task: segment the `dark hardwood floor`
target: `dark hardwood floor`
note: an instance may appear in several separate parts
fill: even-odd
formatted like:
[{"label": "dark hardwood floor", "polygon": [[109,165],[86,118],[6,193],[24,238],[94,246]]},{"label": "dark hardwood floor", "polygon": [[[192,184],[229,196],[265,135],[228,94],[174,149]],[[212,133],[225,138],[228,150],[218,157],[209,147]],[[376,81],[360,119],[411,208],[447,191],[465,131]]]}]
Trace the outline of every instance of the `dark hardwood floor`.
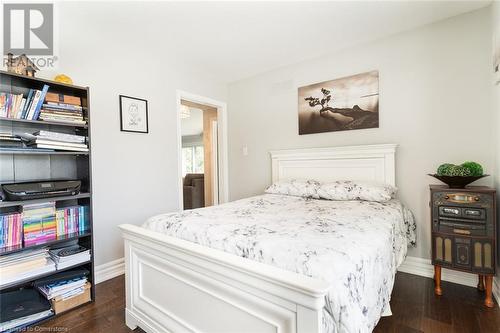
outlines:
[{"label": "dark hardwood floor", "polygon": [[[433,290],[433,280],[404,273],[398,273],[391,301],[393,316],[382,318],[374,331],[378,333],[387,332],[431,332],[435,333],[458,332],[480,332],[489,333],[500,332],[500,308],[496,307],[489,309],[483,306],[483,295],[474,288],[443,282],[443,296],[439,297],[435,296]],[[58,332],[114,333],[131,332],[125,325],[124,308],[125,304],[124,289],[124,280],[123,276],[102,283],[96,286],[96,301],[45,323],[42,327],[49,328],[58,328]],[[135,333],[143,333],[138,328]]]}]

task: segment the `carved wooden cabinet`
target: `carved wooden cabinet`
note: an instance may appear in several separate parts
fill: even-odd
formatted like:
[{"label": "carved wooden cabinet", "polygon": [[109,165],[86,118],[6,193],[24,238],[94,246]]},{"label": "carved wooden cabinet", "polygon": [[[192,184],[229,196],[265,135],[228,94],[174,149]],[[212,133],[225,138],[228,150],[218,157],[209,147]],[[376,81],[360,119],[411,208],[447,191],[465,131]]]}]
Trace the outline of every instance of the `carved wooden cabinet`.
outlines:
[{"label": "carved wooden cabinet", "polygon": [[453,189],[446,186],[430,185],[431,197],[430,201],[432,230],[432,262],[435,268],[435,294],[442,295],[441,280],[441,267],[478,274],[478,290],[486,291],[485,300],[485,305],[491,308],[494,304],[492,298],[492,281],[495,274],[496,240],[496,192],[493,188],[478,186],[471,186],[464,189]]}]

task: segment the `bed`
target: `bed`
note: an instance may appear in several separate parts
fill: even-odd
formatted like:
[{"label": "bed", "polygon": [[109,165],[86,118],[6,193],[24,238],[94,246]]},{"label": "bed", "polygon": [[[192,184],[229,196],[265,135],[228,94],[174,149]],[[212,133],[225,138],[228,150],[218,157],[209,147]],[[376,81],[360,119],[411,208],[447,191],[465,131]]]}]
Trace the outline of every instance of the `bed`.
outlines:
[{"label": "bed", "polygon": [[[373,329],[381,315],[390,314],[389,302],[396,270],[405,258],[407,245],[414,242],[414,224],[408,211],[396,200],[384,202],[358,201],[331,201],[276,194],[264,194],[218,206],[152,217],[143,226],[121,225],[125,241],[126,275],[126,324],[132,329],[138,326],[149,332],[368,332]],[[381,182],[395,185],[395,144],[333,148],[277,151],[271,153],[273,182],[290,178],[313,178],[323,181],[346,179]]]}]

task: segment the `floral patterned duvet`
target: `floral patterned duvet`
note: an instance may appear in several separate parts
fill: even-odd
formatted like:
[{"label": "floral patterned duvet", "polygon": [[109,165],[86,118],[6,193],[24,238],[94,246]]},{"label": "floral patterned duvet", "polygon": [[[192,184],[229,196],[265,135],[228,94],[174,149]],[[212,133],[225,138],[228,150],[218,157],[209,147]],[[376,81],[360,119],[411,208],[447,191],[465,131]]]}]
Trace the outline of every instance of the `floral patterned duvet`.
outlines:
[{"label": "floral patterned duvet", "polygon": [[143,224],[145,228],[284,269],[324,280],[331,284],[324,311],[323,332],[371,332],[382,314],[390,313],[389,302],[396,270],[406,256],[407,246],[415,244],[415,225],[411,213],[396,200],[384,202],[354,201],[332,201],[273,194],[265,194],[217,206],[155,216]]}]

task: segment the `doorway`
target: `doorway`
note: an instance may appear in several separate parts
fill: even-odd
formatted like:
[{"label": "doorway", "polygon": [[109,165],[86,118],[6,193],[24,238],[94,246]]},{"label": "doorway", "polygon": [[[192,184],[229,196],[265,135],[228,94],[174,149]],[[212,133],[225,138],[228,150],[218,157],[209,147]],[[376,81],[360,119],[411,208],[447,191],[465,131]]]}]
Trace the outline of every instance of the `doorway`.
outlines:
[{"label": "doorway", "polygon": [[216,205],[227,201],[227,179],[225,134],[225,103],[220,102],[183,92],[178,92],[178,116],[179,166],[180,193],[179,197],[180,209],[192,209]]}]

